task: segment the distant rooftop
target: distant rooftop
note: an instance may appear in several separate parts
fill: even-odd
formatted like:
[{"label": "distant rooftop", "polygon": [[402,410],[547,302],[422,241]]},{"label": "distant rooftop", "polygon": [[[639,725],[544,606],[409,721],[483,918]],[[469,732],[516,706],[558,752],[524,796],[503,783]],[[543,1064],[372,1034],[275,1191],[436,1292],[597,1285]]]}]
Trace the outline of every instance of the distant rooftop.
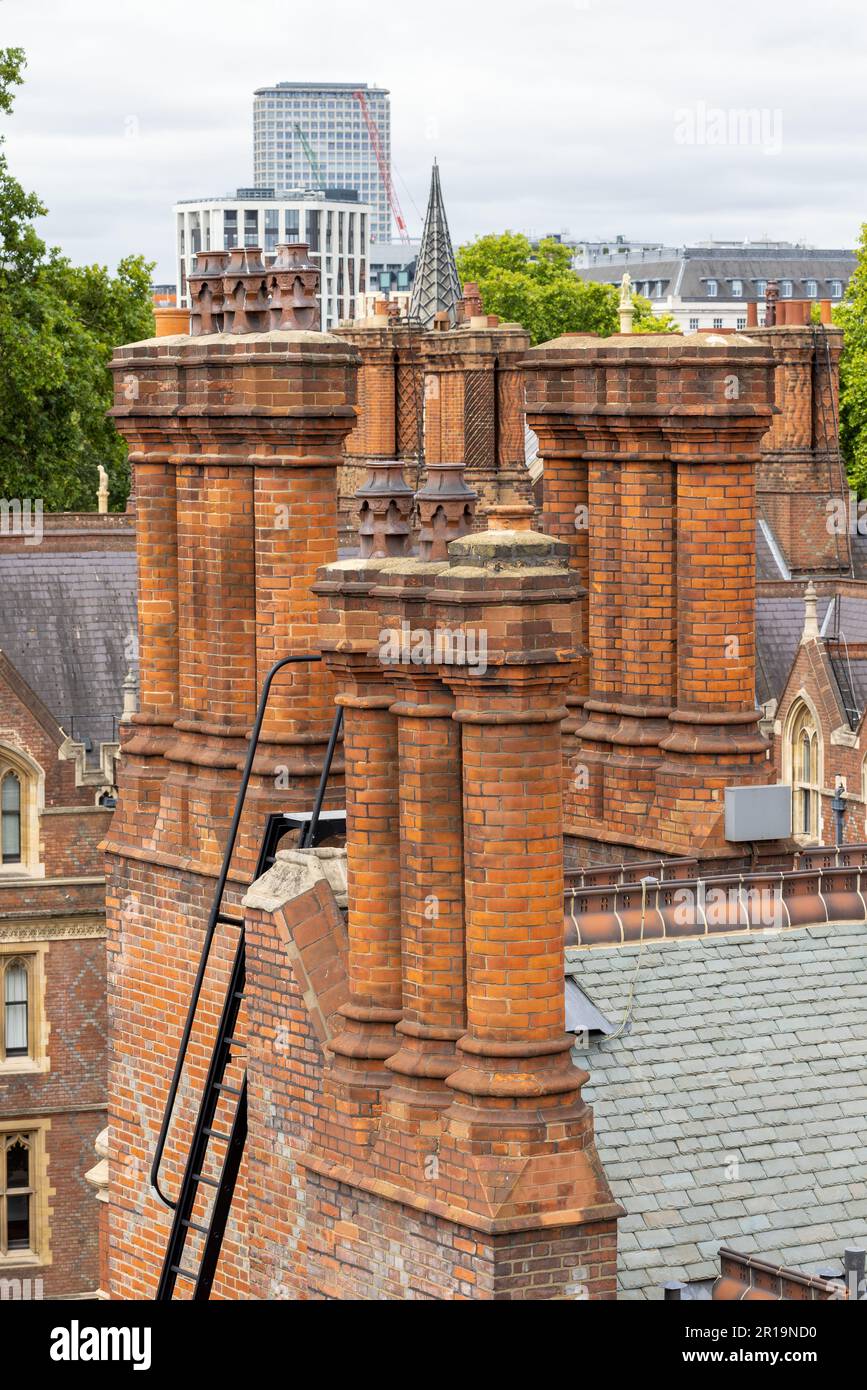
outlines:
[{"label": "distant rooftop", "polygon": [[180,199],[176,201],[175,206],[190,204],[249,201],[254,202],[274,201],[281,202],[318,200],[323,201],[359,203],[358,189],[345,187],[301,188],[277,190],[270,186],[238,188],[235,192]]},{"label": "distant rooftop", "polygon": [[635,262],[650,263],[661,261],[733,259],[747,258],[754,260],[770,259],[811,261],[825,259],[854,258],[854,252],[847,248],[819,248],[791,242],[762,240],[758,241],[719,241],[697,242],[687,246],[676,247],[659,245],[636,249],[614,247],[603,259],[605,267]]},{"label": "distant rooftop", "polygon": [[350,91],[363,90],[378,94],[388,95],[390,90],[361,82],[294,82],[282,81],[255,90],[254,95],[260,95],[272,92],[292,90],[327,91]]}]

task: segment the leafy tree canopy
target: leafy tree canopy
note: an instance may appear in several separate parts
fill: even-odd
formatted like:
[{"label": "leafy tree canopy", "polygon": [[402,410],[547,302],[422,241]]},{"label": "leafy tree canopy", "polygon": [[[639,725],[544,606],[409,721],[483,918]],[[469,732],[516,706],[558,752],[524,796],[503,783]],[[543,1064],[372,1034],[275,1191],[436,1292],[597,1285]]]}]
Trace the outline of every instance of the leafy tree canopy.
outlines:
[{"label": "leafy tree canopy", "polygon": [[[566,333],[586,332],[606,336],[619,331],[619,289],[615,286],[582,281],[572,269],[570,249],[552,238],[543,239],[534,247],[526,236],[508,231],[500,235],[485,235],[461,247],[456,257],[461,282],[473,281],[478,283],[485,311],[524,326],[535,345]],[[654,316],[649,300],[633,294],[635,313],[632,330],[637,333],[679,331],[669,315]]]},{"label": "leafy tree canopy", "polygon": [[[154,325],[150,288],[152,265],[139,256],[124,257],[113,275],[102,266],[74,267],[58,248],[48,249],[34,228],[34,220],[47,212],[37,195],[26,192],[11,173],[0,136],[0,495],[6,498],[41,498],[46,511],[94,510],[99,463],[109,471],[110,505],[123,508],[128,491],[126,447],[106,414],[113,400],[108,364],[113,347],[153,335]],[[21,48],[0,49],[0,112],[10,113],[26,59]]]},{"label": "leafy tree canopy", "polygon": [[850,481],[861,497],[867,496],[867,222],[862,226],[857,255],[857,267],[850,280],[845,299],[834,311],[833,321],[844,330],[843,348],[840,365],[840,439]]}]

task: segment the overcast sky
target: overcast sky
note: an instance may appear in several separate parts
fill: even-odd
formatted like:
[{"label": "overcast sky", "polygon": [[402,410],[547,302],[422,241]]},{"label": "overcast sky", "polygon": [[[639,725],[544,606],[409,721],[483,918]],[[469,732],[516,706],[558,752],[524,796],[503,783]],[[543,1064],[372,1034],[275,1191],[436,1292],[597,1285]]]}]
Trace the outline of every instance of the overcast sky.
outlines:
[{"label": "overcast sky", "polygon": [[[438,157],[453,240],[504,229],[688,241],[707,238],[771,236],[825,246],[853,246],[867,213],[867,9],[866,0],[654,0],[411,0],[367,6],[358,1],[202,0],[0,0],[0,45],[21,45],[28,54],[26,81],[11,117],[0,118],[13,171],[51,209],[42,233],[76,261],[114,264],[123,253],[140,252],[157,261],[156,280],[174,281],[171,205],[176,199],[225,192],[252,181],[252,95],[254,87],[282,80],[366,81],[390,88],[395,181],[411,234],[419,234],[433,156]],[[732,113],[754,110],[751,124]]]}]

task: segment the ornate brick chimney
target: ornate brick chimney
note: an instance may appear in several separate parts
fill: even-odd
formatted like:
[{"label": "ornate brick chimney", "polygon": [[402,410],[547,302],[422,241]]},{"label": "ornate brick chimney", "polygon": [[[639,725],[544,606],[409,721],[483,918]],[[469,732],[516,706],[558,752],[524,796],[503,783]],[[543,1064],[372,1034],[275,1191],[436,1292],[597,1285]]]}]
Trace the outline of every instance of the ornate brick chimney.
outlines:
[{"label": "ornate brick chimney", "polygon": [[768,781],[771,771],[755,705],[755,474],[773,408],[773,361],[767,348],[740,337],[565,337],[532,350],[526,357],[529,424],[538,433],[545,464],[545,522],[551,532],[564,540],[583,591],[580,632],[588,657],[567,701],[566,826],[579,856],[606,846],[614,858],[631,849],[671,854],[725,853],[723,791],[727,784]]},{"label": "ornate brick chimney", "polygon": [[760,514],[770,525],[791,570],[845,575],[853,570],[848,526],[835,525],[829,514],[829,500],[842,500],[844,514],[848,515],[848,486],[839,446],[839,362],[842,349],[842,330],[833,326],[788,323],[750,330],[750,339],[770,349],[774,363],[774,395],[777,411],[762,444],[762,456],[757,469],[757,497]]},{"label": "ornate brick chimney", "polygon": [[[316,601],[310,590],[318,568],[337,556],[337,475],[345,437],[355,422],[356,351],[350,344],[309,329],[314,319],[316,281],[304,246],[286,246],[266,274],[256,247],[204,254],[191,280],[191,332],[117,348],[112,363],[116,383],[113,419],[128,444],[136,491],[139,580],[140,702],[124,729],[119,803],[110,831],[108,906],[114,1034],[111,1120],[118,1160],[112,1172],[113,1296],[151,1297],[158,1263],[153,1232],[165,1229],[146,1178],[262,683],[271,666],[288,652],[317,652]],[[293,667],[275,680],[225,902],[231,907],[250,880],[267,813],[312,807],[334,713],[334,682],[320,665]],[[244,1288],[247,1254],[230,1232],[222,1266]],[[186,1078],[193,1092],[202,1080],[208,1041],[199,1045]],[[174,1133],[180,1146],[189,1135],[189,1116],[181,1107]],[[329,798],[341,798],[339,758]],[[206,993],[203,1017],[217,1005]],[[170,1147],[167,1165],[178,1162],[178,1149]]]},{"label": "ornate brick chimney", "polygon": [[[323,643],[346,712],[349,885],[348,996],[306,1155],[306,1246],[313,1285],[336,1297],[401,1297],[401,1268],[416,1257],[424,1267],[424,1292],[435,1297],[527,1298],[529,1260],[546,1274],[531,1285],[534,1298],[567,1297],[578,1281],[589,1299],[614,1297],[617,1208],[596,1157],[590,1111],[580,1096],[586,1076],[574,1067],[564,1026],[563,865],[561,793],[563,694],[577,666],[573,641],[578,585],[564,545],[527,529],[466,533],[440,559],[344,560],[320,572]],[[320,1260],[335,1231],[353,1226],[353,1258]]]}]

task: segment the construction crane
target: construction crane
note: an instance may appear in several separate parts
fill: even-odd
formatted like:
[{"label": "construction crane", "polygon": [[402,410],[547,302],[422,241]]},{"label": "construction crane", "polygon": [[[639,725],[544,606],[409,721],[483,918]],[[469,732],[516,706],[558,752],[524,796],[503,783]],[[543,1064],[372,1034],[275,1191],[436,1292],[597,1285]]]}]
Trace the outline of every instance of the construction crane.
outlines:
[{"label": "construction crane", "polygon": [[294,127],[296,133],[301,143],[308,163],[313,173],[315,179],[318,186],[324,188],[325,182],[322,172],[312,148],[300,125],[296,123]]},{"label": "construction crane", "polygon": [[352,94],[360,104],[376,159],[382,181],[385,187],[392,213],[394,217],[400,239],[407,244],[410,240],[406,224],[392,180],[389,165],[383,154],[378,130],[374,121],[364,92],[359,90]]}]

